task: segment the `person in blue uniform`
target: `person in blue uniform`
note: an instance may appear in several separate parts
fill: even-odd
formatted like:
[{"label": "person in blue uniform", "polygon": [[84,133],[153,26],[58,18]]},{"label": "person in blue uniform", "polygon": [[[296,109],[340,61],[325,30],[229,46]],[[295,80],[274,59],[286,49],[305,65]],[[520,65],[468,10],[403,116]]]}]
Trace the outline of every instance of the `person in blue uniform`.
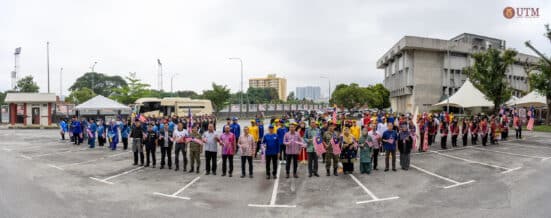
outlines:
[{"label": "person in blue uniform", "polygon": [[59,124],[60,128],[60,130],[61,140],[65,140],[65,134],[68,130],[68,126],[65,120],[63,119],[61,119]]},{"label": "person in blue uniform", "polygon": [[[277,177],[277,169],[278,165],[277,162],[279,154],[280,148],[280,147],[277,134],[275,134],[274,130],[274,126],[270,125],[269,128],[269,133],[263,136],[262,140],[262,145],[264,148],[265,159],[266,169],[266,178],[269,179],[271,178],[276,179]],[[270,169],[272,170],[270,175]],[[272,165],[272,169],[271,168]]]},{"label": "person in blue uniform", "polygon": [[391,122],[387,123],[387,130],[383,133],[382,138],[383,146],[386,152],[385,155],[385,172],[389,171],[389,162],[390,154],[392,157],[392,170],[396,172],[396,141],[399,140],[398,136],[396,132],[393,128],[395,127],[394,126]]},{"label": "person in blue uniform", "polygon": [[106,136],[105,131],[106,133],[105,126],[102,120],[100,120],[98,125],[97,129],[98,145],[103,147],[106,141]]},{"label": "person in blue uniform", "polygon": [[278,125],[280,126],[277,129],[277,134],[278,142],[280,149],[280,153],[279,158],[282,163],[285,163],[285,153],[286,147],[283,143],[285,134],[287,133],[287,127],[285,127],[284,122],[285,122],[284,120],[280,120]]},{"label": "person in blue uniform", "polygon": [[123,120],[121,128],[121,136],[123,144],[123,149],[126,150],[128,149],[128,139],[130,132],[130,126],[129,121]]},{"label": "person in blue uniform", "polygon": [[117,145],[119,141],[118,138],[118,125],[113,121],[115,120],[111,120],[110,124],[108,127],[108,134],[110,145],[111,150],[116,150]]},{"label": "person in blue uniform", "polygon": [[257,154],[259,153],[261,142],[264,135],[264,127],[263,123],[260,119],[256,119],[255,121],[257,126],[258,126],[258,140],[255,154],[255,158],[257,158]]},{"label": "person in blue uniform", "polygon": [[93,119],[90,119],[90,121],[88,127],[88,136],[89,134],[88,140],[88,144],[90,148],[94,148],[95,146],[96,133],[97,129],[97,125]]},{"label": "person in blue uniform", "polygon": [[80,144],[80,140],[82,132],[82,128],[81,123],[77,118],[78,117],[74,116],[72,121],[71,126],[72,131],[75,145],[79,145]]}]

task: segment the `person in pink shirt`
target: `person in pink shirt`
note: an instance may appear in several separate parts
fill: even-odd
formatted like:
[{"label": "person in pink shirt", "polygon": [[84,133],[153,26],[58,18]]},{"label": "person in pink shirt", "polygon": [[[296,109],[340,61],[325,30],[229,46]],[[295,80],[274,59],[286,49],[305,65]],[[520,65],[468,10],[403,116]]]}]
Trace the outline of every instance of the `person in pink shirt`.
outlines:
[{"label": "person in pink shirt", "polygon": [[286,174],[287,172],[286,178],[289,178],[291,161],[293,162],[293,176],[294,178],[298,178],[297,171],[297,167],[298,155],[301,147],[305,145],[303,140],[299,133],[296,131],[297,123],[293,122],[290,127],[289,129],[290,131],[285,134],[284,138],[283,143],[286,147],[285,154],[286,152]]},{"label": "person in pink shirt", "polygon": [[371,147],[373,148],[372,162],[374,171],[375,170],[379,170],[377,168],[378,161],[378,158],[381,146],[381,136],[378,132],[375,124],[373,123],[370,124],[371,130],[368,134],[373,140],[373,143]]},{"label": "person in pink shirt", "polygon": [[240,137],[239,136],[238,142],[239,146],[239,150],[241,153],[241,167],[242,173],[241,178],[244,178],[246,175],[245,170],[246,162],[248,162],[249,166],[249,177],[253,179],[253,170],[252,157],[254,154],[256,150],[256,143],[253,137],[249,132],[249,127],[245,125],[244,130],[244,135]]},{"label": "person in pink shirt", "polygon": [[236,142],[234,134],[230,132],[230,127],[225,125],[224,129],[224,133],[220,136],[220,146],[222,146],[222,159],[223,163],[222,168],[222,176],[225,176],[227,171],[227,162],[229,162],[229,167],[228,174],[229,172],[229,177],[232,177],[233,167],[233,157],[235,153],[236,147]]}]

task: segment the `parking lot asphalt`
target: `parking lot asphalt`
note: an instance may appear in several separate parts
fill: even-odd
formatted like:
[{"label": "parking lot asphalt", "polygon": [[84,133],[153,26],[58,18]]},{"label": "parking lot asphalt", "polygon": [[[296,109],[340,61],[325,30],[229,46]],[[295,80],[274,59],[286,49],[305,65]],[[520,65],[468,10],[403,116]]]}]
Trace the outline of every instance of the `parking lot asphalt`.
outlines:
[{"label": "parking lot asphalt", "polygon": [[238,155],[234,159],[233,178],[221,177],[221,162],[216,176],[204,174],[204,160],[201,160],[201,173],[187,173],[157,168],[145,168],[132,165],[132,153],[122,150],[113,151],[100,147],[89,149],[84,145],[77,146],[59,140],[57,130],[0,130],[0,217],[344,217],[549,217],[551,210],[548,206],[551,202],[551,142],[551,134],[539,133],[525,133],[525,139],[505,141],[497,145],[460,147],[443,151],[438,150],[439,144],[432,145],[430,152],[412,154],[410,171],[384,172],[384,157],[379,157],[379,170],[369,175],[360,175],[357,163],[354,175],[325,176],[324,165],[320,162],[320,177],[307,178],[307,165],[299,164],[299,178],[284,179],[285,170],[280,168],[279,179],[266,180],[264,164],[259,160],[254,161],[254,178],[240,178],[241,166]]}]

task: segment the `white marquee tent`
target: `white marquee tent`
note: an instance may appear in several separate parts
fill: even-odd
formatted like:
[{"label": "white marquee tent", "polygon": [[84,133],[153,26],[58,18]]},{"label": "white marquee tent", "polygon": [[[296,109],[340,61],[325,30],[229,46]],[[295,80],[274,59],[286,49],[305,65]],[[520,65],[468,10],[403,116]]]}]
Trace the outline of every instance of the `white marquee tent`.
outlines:
[{"label": "white marquee tent", "polygon": [[529,107],[533,105],[535,107],[547,107],[547,102],[546,97],[534,90],[523,97],[514,102],[514,104],[509,104],[512,105],[524,107]]},{"label": "white marquee tent", "polygon": [[103,114],[110,114],[115,115],[119,113],[124,114],[130,114],[131,108],[125,105],[119,103],[115,101],[100,95],[99,95],[75,107],[75,109],[79,111],[81,115],[90,114],[88,115]]},{"label": "white marquee tent", "polygon": [[453,107],[469,108],[482,107],[487,107],[494,108],[493,102],[489,101],[483,93],[479,90],[467,79],[458,91],[451,96],[447,99],[433,105],[434,106],[444,106],[448,105],[448,99],[449,101],[449,105]]},{"label": "white marquee tent", "polygon": [[518,100],[521,99],[515,96],[511,96],[511,98],[504,104],[509,105],[515,105]]}]

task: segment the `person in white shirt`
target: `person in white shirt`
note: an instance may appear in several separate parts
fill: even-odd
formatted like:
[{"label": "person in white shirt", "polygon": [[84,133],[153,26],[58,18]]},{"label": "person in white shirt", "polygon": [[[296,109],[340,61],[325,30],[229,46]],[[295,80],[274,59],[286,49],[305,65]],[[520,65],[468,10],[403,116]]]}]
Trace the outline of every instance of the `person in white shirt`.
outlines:
[{"label": "person in white shirt", "polygon": [[210,175],[211,169],[213,175],[216,175],[217,163],[217,154],[219,139],[219,134],[214,131],[214,125],[209,123],[208,127],[208,131],[205,132],[202,137],[205,142],[204,149],[205,149],[206,167],[206,175]]},{"label": "person in white shirt", "polygon": [[238,145],[240,149],[241,157],[241,163],[242,173],[241,178],[244,178],[246,176],[245,169],[246,162],[248,162],[249,168],[249,177],[253,179],[253,168],[252,157],[254,154],[256,150],[256,144],[252,135],[249,134],[249,127],[245,125],[244,130],[244,135],[238,139]]},{"label": "person in white shirt", "polygon": [[183,123],[179,121],[177,129],[174,130],[173,135],[173,140],[175,144],[175,156],[174,160],[175,166],[175,171],[179,171],[179,156],[180,152],[182,153],[183,157],[183,172],[186,172],[187,165],[186,144],[185,138],[189,135],[187,131],[183,127]]}]

